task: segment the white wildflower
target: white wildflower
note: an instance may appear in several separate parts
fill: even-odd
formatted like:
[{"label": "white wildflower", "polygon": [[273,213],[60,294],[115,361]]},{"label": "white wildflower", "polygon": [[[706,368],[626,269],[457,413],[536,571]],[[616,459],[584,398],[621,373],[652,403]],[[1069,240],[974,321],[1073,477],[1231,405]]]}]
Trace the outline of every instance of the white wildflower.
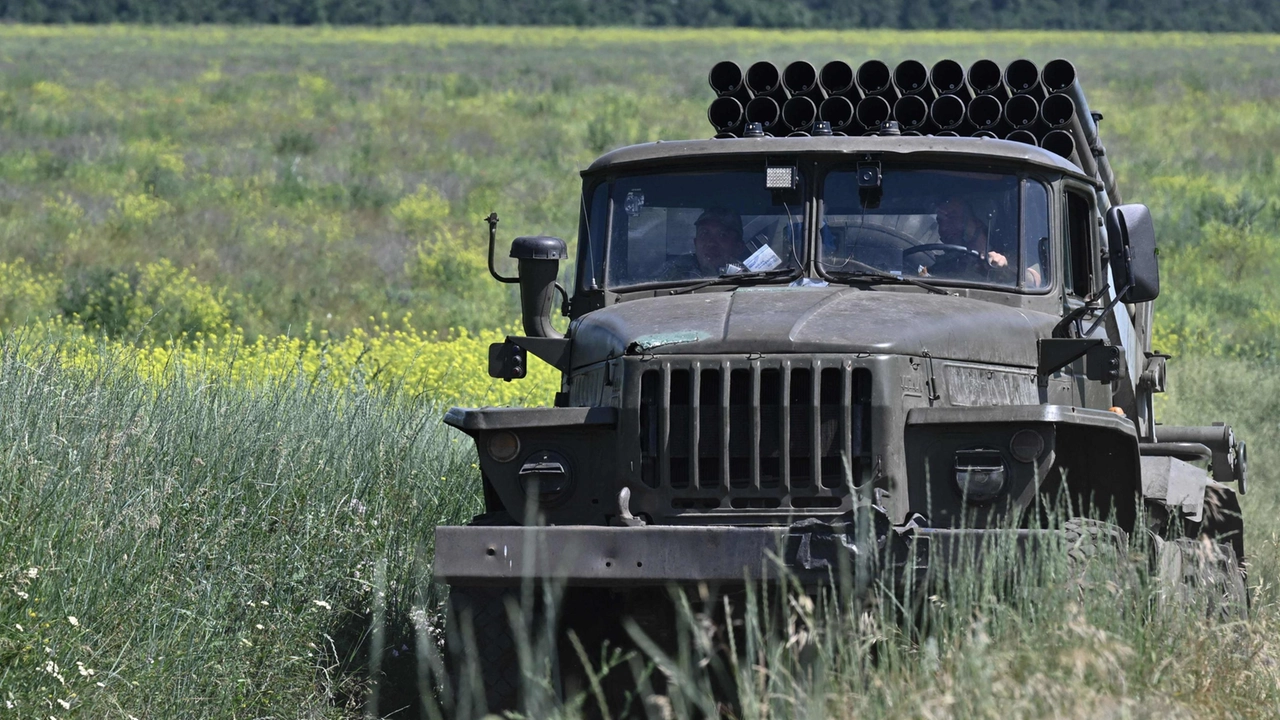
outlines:
[{"label": "white wildflower", "polygon": [[57,699],[57,701],[64,709],[71,710],[71,704],[69,701],[61,699]]},{"label": "white wildflower", "polygon": [[258,630],[263,630],[265,629],[263,625],[261,624],[255,624],[255,628]]},{"label": "white wildflower", "polygon": [[330,604],[325,601],[321,600],[313,600],[314,604],[326,610],[331,610],[332,608]]},{"label": "white wildflower", "polygon": [[34,578],[38,577],[39,573],[39,569],[35,566],[28,568],[25,572],[28,578]]}]

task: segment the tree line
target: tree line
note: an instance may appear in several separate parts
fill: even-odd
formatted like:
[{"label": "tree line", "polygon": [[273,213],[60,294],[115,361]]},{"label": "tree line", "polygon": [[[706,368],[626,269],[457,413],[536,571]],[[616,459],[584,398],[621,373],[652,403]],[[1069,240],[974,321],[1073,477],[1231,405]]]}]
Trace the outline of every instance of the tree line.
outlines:
[{"label": "tree line", "polygon": [[1101,0],[0,0],[0,21],[40,23],[186,23],[355,24],[380,25],[418,23],[485,25],[603,25],[724,27],[959,29],[1019,28],[1038,29],[1157,30],[1280,32],[1280,4],[1274,0]]}]

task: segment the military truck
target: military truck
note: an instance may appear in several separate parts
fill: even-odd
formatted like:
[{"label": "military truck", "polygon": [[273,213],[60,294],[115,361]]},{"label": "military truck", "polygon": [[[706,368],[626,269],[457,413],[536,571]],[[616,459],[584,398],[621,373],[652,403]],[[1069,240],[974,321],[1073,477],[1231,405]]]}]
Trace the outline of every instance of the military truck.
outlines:
[{"label": "military truck", "polygon": [[[1072,64],[979,61],[968,69],[948,59],[934,65],[832,62],[824,66],[720,63],[711,71],[713,139],[651,142],[608,152],[584,170],[572,289],[556,282],[568,248],[559,238],[523,235],[510,244],[519,277],[503,277],[493,264],[498,218],[489,216],[490,270],[499,281],[519,284],[524,332],[490,348],[489,374],[510,381],[525,376],[530,354],[560,370],[562,381],[551,408],[452,408],[443,420],[476,440],[486,511],[467,526],[436,528],[435,574],[450,587],[454,626],[471,628],[449,641],[477,652],[489,710],[515,707],[518,673],[507,602],[531,584],[557,583],[566,588],[558,611],[541,610],[554,633],[571,628],[588,644],[619,637],[618,617],[667,618],[657,609],[664,586],[765,581],[786,574],[819,584],[846,566],[858,587],[890,548],[908,548],[903,572],[919,572],[963,538],[1074,532],[1117,540],[1150,532],[1166,574],[1201,578],[1207,561],[1223,596],[1243,602],[1243,534],[1237,495],[1246,491],[1246,447],[1227,426],[1173,427],[1157,423],[1151,399],[1165,389],[1166,356],[1151,347],[1152,305],[1159,292],[1155,229],[1147,207],[1123,201]],[[1065,508],[1073,528],[1056,524],[1049,509]],[[550,322],[556,310],[569,317],[563,335]]]}]

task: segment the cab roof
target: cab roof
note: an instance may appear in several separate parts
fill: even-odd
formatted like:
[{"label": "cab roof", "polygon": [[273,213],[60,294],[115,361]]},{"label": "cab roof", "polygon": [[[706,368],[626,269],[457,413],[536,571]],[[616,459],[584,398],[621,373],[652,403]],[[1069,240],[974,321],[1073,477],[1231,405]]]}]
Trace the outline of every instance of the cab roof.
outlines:
[{"label": "cab roof", "polygon": [[581,173],[585,176],[636,166],[659,164],[667,160],[710,159],[725,159],[751,155],[854,155],[869,154],[891,155],[923,161],[934,159],[1005,162],[1034,165],[1063,173],[1097,186],[1096,182],[1067,159],[1038,147],[1018,142],[980,137],[893,136],[830,136],[826,137],[784,137],[742,138],[660,141],[623,147],[604,154]]}]

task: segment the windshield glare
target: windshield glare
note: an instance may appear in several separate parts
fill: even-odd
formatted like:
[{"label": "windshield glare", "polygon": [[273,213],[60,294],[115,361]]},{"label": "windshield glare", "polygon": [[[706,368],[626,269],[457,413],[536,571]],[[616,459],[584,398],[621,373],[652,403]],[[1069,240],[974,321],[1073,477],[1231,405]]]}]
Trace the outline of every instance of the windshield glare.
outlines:
[{"label": "windshield glare", "polygon": [[613,287],[658,282],[679,282],[747,272],[798,268],[802,257],[801,207],[783,202],[765,187],[765,173],[757,171],[648,175],[616,179],[610,189],[613,211],[608,252],[608,284]]},{"label": "windshield glare", "polygon": [[977,172],[884,169],[880,190],[859,189],[855,170],[832,172],[826,177],[819,263],[826,272],[866,272],[868,265],[880,271],[934,280],[969,282],[1037,290],[1048,287],[1048,191],[1043,184],[1009,175]]}]

